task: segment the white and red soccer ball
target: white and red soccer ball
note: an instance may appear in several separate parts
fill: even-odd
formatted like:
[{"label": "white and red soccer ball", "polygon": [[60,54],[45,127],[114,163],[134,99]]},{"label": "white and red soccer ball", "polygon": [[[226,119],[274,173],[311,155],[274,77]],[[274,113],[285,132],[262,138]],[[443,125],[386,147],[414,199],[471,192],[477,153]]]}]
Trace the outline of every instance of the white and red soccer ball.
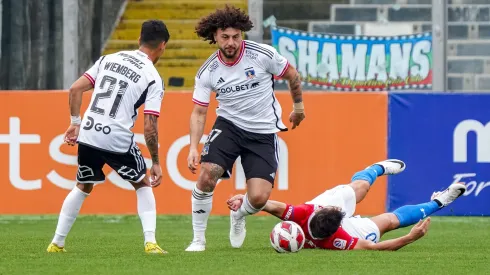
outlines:
[{"label": "white and red soccer ball", "polygon": [[270,239],[272,247],[278,252],[280,253],[297,252],[303,248],[305,241],[305,236],[303,231],[301,227],[297,223],[289,221],[282,221],[275,226],[272,231],[270,235]]}]

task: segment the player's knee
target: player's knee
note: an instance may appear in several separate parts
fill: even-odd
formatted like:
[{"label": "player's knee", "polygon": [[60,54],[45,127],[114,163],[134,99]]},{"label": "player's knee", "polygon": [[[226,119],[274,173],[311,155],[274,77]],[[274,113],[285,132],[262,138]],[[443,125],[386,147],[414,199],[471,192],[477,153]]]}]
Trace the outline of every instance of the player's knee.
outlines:
[{"label": "player's knee", "polygon": [[395,214],[391,213],[388,213],[387,217],[389,221],[389,228],[390,230],[394,230],[400,227],[400,222],[398,218]]},{"label": "player's knee", "polygon": [[267,193],[258,193],[254,194],[252,193],[248,193],[248,199],[250,203],[254,208],[258,209],[262,209],[266,204],[269,198],[269,194]]},{"label": "player's knee", "polygon": [[197,184],[197,188],[202,191],[205,192],[211,192],[215,189],[216,183],[209,171],[202,171],[198,179]]},{"label": "player's knee", "polygon": [[90,183],[80,184],[82,183],[77,183],[77,188],[78,188],[83,192],[84,192],[88,194],[92,192],[94,184]]},{"label": "player's knee", "polygon": [[151,185],[150,184],[149,178],[150,177],[146,176],[139,182],[130,182],[131,185],[137,190],[143,187],[147,187]]},{"label": "player's knee", "polygon": [[223,172],[224,172],[222,167],[216,164],[210,163],[203,163],[201,167],[201,172],[197,182],[197,188],[202,191],[207,192],[211,192],[214,190],[218,180],[223,174]]},{"label": "player's knee", "polygon": [[370,187],[370,183],[364,180],[356,180],[352,182],[348,185],[354,190],[356,194],[359,193],[366,193],[369,191]]}]

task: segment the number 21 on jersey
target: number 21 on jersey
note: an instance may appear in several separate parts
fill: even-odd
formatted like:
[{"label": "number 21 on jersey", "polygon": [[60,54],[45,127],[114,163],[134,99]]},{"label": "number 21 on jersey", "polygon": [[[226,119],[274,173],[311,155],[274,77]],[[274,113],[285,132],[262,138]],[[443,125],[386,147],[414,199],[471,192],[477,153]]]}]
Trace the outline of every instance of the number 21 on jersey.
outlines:
[{"label": "number 21 on jersey", "polygon": [[107,83],[109,88],[104,92],[101,92],[96,94],[93,102],[90,108],[90,111],[101,115],[105,115],[105,110],[97,106],[97,105],[101,99],[110,98],[114,90],[117,82],[119,88],[117,94],[110,110],[109,115],[111,118],[115,118],[118,111],[121,100],[128,87],[128,82],[121,80],[117,81],[117,79],[111,76],[105,75],[102,80],[99,87],[101,91],[103,91]]}]

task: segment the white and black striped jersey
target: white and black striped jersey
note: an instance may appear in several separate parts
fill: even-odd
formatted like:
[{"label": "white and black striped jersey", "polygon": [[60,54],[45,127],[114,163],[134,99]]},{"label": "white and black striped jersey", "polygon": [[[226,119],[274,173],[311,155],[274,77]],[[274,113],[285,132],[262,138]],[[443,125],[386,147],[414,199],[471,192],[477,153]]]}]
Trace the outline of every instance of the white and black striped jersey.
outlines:
[{"label": "white and black striped jersey", "polygon": [[212,54],[197,72],[195,79],[195,87],[193,97],[193,103],[203,106],[208,106],[212,91],[216,92],[216,98],[219,103],[217,115],[227,119],[239,127],[250,132],[268,134],[287,129],[281,119],[282,109],[274,94],[274,82],[273,75],[281,77],[286,71],[289,66],[287,59],[282,56],[271,46],[250,41],[244,39],[240,49],[239,58],[233,63],[227,63],[221,59],[219,50]]},{"label": "white and black striped jersey", "polygon": [[94,88],[90,104],[84,114],[80,130],[78,142],[99,149],[115,153],[125,153],[129,151],[134,142],[132,129],[138,116],[138,108],[144,104],[144,113],[159,116],[162,101],[164,94],[164,84],[153,63],[145,53],[135,49],[135,51],[123,51],[100,57],[90,69],[84,73],[85,77],[91,81]]}]

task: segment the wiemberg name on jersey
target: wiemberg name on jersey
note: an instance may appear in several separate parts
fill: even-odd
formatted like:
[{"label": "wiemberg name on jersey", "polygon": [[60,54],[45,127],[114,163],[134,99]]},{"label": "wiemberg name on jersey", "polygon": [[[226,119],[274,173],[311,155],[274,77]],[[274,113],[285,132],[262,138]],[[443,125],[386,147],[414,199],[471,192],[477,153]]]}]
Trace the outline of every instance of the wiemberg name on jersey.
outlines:
[{"label": "wiemberg name on jersey", "polygon": [[119,64],[115,62],[107,62],[104,67],[104,70],[108,70],[117,73],[126,77],[132,81],[132,82],[137,83],[141,77],[140,75],[126,66]]}]

